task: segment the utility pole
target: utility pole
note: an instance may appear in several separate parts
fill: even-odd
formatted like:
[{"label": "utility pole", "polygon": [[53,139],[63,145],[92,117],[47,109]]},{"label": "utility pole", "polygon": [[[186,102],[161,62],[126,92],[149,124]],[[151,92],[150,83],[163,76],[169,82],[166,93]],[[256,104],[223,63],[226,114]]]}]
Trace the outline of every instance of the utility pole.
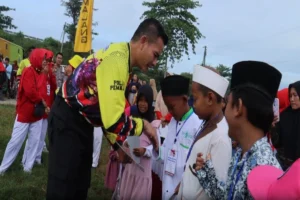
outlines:
[{"label": "utility pole", "polygon": [[204,53],[203,57],[202,66],[205,66],[206,60],[207,50],[207,46],[204,46]]},{"label": "utility pole", "polygon": [[60,52],[62,53],[63,49],[64,39],[65,35],[66,21],[63,28],[62,39],[61,48]]}]

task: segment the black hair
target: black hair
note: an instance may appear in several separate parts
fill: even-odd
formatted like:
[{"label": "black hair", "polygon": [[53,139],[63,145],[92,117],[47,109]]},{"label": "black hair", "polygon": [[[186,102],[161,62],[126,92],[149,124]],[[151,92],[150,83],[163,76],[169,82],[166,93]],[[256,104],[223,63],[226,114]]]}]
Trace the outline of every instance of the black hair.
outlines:
[{"label": "black hair", "polygon": [[59,52],[56,54],[56,58],[59,54],[60,55],[63,57],[63,53]]},{"label": "black hair", "polygon": [[290,96],[291,88],[294,88],[296,91],[299,97],[300,93],[300,81],[296,81],[296,82],[290,84],[288,88],[289,94],[289,98]]},{"label": "black hair", "polygon": [[168,37],[161,23],[157,20],[153,18],[149,18],[147,19],[146,19],[142,22],[141,22],[131,39],[132,41],[136,41],[140,39],[143,35],[147,35],[151,41],[156,41],[159,36],[163,41],[165,46],[166,45],[168,44]]},{"label": "black hair", "polygon": [[203,92],[201,93],[205,96],[207,96],[209,92],[212,92],[216,97],[217,103],[222,103],[222,99],[224,99],[218,94],[214,91],[207,87],[203,85],[198,83],[198,88],[200,92]]},{"label": "black hair", "polygon": [[8,62],[11,60],[7,57],[6,56],[5,61],[9,61]]},{"label": "black hair", "polygon": [[[274,118],[273,105],[273,103],[270,96],[268,98],[266,95],[267,93],[262,88],[258,86],[254,86],[247,84],[248,85],[241,86],[236,88],[231,91],[232,97],[232,106],[239,106],[239,99],[241,99],[243,103],[247,110],[247,118],[250,123],[254,126],[258,128],[263,130],[265,134],[269,131],[270,128]],[[259,89],[254,89],[257,88]]]},{"label": "black hair", "polygon": [[136,103],[137,107],[138,107],[138,103],[143,96],[146,100],[148,105],[148,109],[146,113],[141,113],[138,108],[138,110],[139,116],[151,122],[154,120],[154,109],[152,105],[153,103],[153,92],[152,88],[148,85],[142,85],[138,91],[138,92],[136,100],[137,104]]}]

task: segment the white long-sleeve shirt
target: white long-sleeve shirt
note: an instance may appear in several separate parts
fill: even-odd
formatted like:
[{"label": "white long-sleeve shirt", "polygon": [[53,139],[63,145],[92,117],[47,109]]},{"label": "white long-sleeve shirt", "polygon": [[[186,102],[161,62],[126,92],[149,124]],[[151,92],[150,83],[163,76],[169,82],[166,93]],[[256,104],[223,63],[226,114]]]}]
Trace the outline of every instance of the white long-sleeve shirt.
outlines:
[{"label": "white long-sleeve shirt", "polygon": [[196,162],[197,154],[202,153],[205,159],[208,153],[209,155],[210,153],[213,164],[215,168],[216,174],[219,180],[226,182],[228,169],[231,159],[232,153],[232,149],[231,140],[228,135],[228,125],[225,117],[217,124],[217,128],[202,138],[197,141],[194,145],[189,158],[186,164],[185,172],[184,172],[179,191],[177,199],[182,199],[186,200],[193,199],[199,199],[203,200],[210,199],[200,184],[198,178],[191,172],[190,165],[192,169],[194,163]]},{"label": "white long-sleeve shirt", "polygon": [[[163,144],[160,149],[160,157],[163,161],[164,167],[163,178],[162,182],[163,186],[162,193],[162,200],[169,200],[174,193],[177,185],[181,182],[187,155],[190,148],[200,127],[202,122],[195,113],[192,113],[190,117],[187,119],[183,117],[182,121],[176,121],[173,117],[171,120],[168,127],[168,133],[166,138]],[[166,172],[168,152],[174,148],[177,152],[176,168],[175,173],[173,176],[168,175]],[[179,135],[176,137],[176,133]],[[175,138],[176,141],[174,145]],[[154,155],[155,157],[155,152]]]}]

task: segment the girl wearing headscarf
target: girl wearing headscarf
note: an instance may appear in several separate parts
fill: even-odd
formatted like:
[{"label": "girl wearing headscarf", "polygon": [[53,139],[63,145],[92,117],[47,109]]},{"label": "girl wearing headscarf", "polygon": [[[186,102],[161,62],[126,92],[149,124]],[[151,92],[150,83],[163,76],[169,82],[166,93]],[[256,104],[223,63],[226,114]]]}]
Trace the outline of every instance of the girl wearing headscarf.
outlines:
[{"label": "girl wearing headscarf", "polygon": [[[151,170],[151,163],[152,151],[153,147],[149,139],[143,134],[142,134],[140,138],[140,148],[133,149],[133,154],[138,157],[140,157],[140,165],[144,168],[144,172],[134,163],[125,165],[125,169],[122,175],[120,187],[120,200],[133,199],[137,199],[150,200],[151,198],[152,185]],[[128,114],[128,109],[130,109],[130,114],[133,116],[138,116],[149,121],[149,122],[153,122],[154,118],[154,114],[152,108],[151,110],[153,99],[153,91],[149,85],[143,85],[139,90],[137,98],[137,109],[128,108],[126,112]]]},{"label": "girl wearing headscarf", "polygon": [[43,62],[48,60],[49,51],[45,49],[34,49],[30,55],[29,59],[31,64],[31,66],[24,69],[23,73],[21,77],[20,84],[18,90],[18,96],[16,109],[17,113],[16,119],[15,121],[11,138],[6,148],[2,162],[0,168],[0,174],[2,174],[9,168],[16,158],[28,134],[28,142],[25,148],[24,155],[25,159],[23,163],[24,171],[30,173],[34,164],[37,154],[40,142],[42,126],[42,118],[45,112],[49,112],[46,102],[43,98],[42,92],[39,86],[40,75],[43,70]]},{"label": "girl wearing headscarf", "polygon": [[289,95],[290,106],[287,107],[280,115],[280,121],[276,125],[276,132],[274,133],[277,137],[274,138],[273,143],[276,148],[278,148],[278,157],[281,162],[282,167],[285,171],[296,159],[300,158],[300,102],[299,98],[300,92],[300,81],[297,82],[290,84],[288,89]]}]

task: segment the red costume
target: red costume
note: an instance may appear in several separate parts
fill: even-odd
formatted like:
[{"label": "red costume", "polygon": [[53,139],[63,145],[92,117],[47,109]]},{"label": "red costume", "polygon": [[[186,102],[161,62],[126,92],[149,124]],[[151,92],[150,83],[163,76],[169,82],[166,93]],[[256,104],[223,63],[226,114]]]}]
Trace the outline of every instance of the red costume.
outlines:
[{"label": "red costume", "polygon": [[37,121],[41,119],[40,117],[34,117],[34,111],[35,105],[39,103],[43,100],[43,89],[39,86],[41,86],[40,81],[42,75],[38,73],[42,71],[42,63],[45,58],[49,58],[49,51],[45,49],[36,49],[31,53],[29,58],[31,65],[30,67],[26,67],[23,72],[21,77],[20,84],[18,90],[17,108],[17,112],[18,116],[17,121],[25,123],[31,123]]},{"label": "red costume", "polygon": [[[172,116],[169,112],[165,117],[165,121],[169,123],[172,117]],[[160,111],[155,111],[157,119],[160,120],[162,119],[162,115]]]},{"label": "red costume", "polygon": [[[42,73],[40,76],[38,87],[41,93],[42,97],[45,101],[48,107],[51,108],[52,104],[53,104],[55,96],[55,91],[57,88],[56,78],[52,70],[53,70],[53,62],[52,64],[50,60],[47,61],[49,61],[48,68],[48,73]],[[53,57],[53,53],[50,51],[48,51],[47,54],[47,59],[49,59]],[[44,114],[43,119],[45,119],[49,116],[46,114]]]}]

